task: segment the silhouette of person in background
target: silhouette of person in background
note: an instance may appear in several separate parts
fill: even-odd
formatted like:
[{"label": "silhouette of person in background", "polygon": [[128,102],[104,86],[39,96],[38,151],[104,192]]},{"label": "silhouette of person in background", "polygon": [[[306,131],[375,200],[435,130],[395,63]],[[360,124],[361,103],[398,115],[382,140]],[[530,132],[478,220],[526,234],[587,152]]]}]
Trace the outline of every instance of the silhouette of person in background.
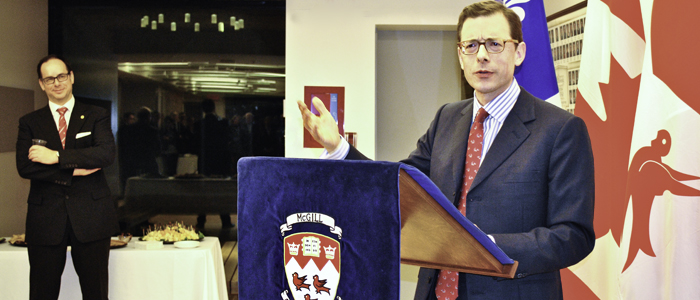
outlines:
[{"label": "silhouette of person in background", "polygon": [[632,197],[633,223],[627,260],[623,268],[623,272],[629,267],[634,260],[639,250],[650,256],[656,257],[650,242],[649,221],[653,202],[656,196],[661,196],[666,190],[678,196],[700,196],[700,191],[684,184],[679,181],[696,180],[700,177],[679,172],[662,162],[662,157],[669,153],[671,146],[671,138],[669,132],[665,130],[658,130],[657,138],[651,141],[651,146],[640,148],[634,155],[629,171],[627,186],[627,198]]},{"label": "silhouette of person in background", "polygon": [[[118,138],[124,128],[135,123],[137,119],[133,112],[126,112],[122,114],[122,116],[117,133]],[[118,163],[120,177],[121,189],[122,195],[125,187],[125,182],[126,178],[122,176],[127,172],[125,169],[126,164],[121,160],[128,159],[123,156],[121,147],[119,147],[117,159]]]},{"label": "silhouette of person in background", "polygon": [[162,122],[160,130],[160,134],[162,150],[163,175],[167,176],[171,176],[175,175],[176,171],[178,156],[178,151],[176,146],[176,142],[178,135],[178,113],[174,112],[165,117]]},{"label": "silhouette of person in background", "polygon": [[229,149],[231,157],[231,174],[236,177],[237,174],[237,163],[239,159],[243,156],[243,151],[240,130],[242,122],[242,118],[240,114],[236,114],[231,117],[229,124],[229,133],[230,137],[229,144]]},{"label": "silhouette of person in background", "polygon": [[[204,114],[203,119],[195,124],[195,134],[199,135],[200,146],[199,157],[199,167],[200,173],[206,176],[219,177],[229,176],[231,171],[230,162],[229,145],[228,120],[219,118],[215,113],[215,104],[213,100],[209,99],[202,100],[201,107]],[[229,213],[221,213],[222,228],[229,228],[233,227]],[[206,221],[206,214],[200,214],[197,219],[197,228],[203,229]]]},{"label": "silhouette of person in background", "polygon": [[280,120],[274,116],[265,116],[263,120],[263,125],[259,132],[258,140],[256,144],[256,148],[255,155],[268,156],[284,156],[284,146],[283,135],[280,136],[281,132],[283,134],[279,129],[280,125]]},{"label": "silhouette of person in background", "polygon": [[195,134],[199,134],[200,147],[199,166],[200,173],[207,176],[226,176],[230,175],[230,155],[228,155],[228,145],[229,141],[228,126],[228,121],[217,116],[214,111],[216,107],[212,99],[205,99],[201,106],[204,113],[203,119],[195,124]]},{"label": "silhouette of person in background", "polygon": [[159,129],[160,128],[161,116],[160,112],[156,110],[151,110],[151,126],[157,129]]},{"label": "silhouette of person in background", "polygon": [[254,121],[254,116],[252,112],[249,112],[244,115],[243,120],[239,128],[239,132],[241,143],[241,147],[242,151],[241,156],[251,156],[255,155],[254,150],[255,135],[257,130],[256,125]]},{"label": "silhouette of person in background", "polygon": [[147,107],[142,107],[137,113],[137,122],[123,127],[117,134],[118,151],[121,168],[120,177],[122,185],[122,193],[126,185],[126,181],[129,177],[142,175],[151,176],[160,176],[156,159],[160,153],[161,148],[158,130],[152,126],[151,115],[151,110]]},{"label": "silhouette of person in background", "polygon": [[178,129],[178,134],[176,144],[178,150],[178,154],[182,155],[185,154],[193,154],[197,152],[194,148],[194,141],[193,143],[194,136],[191,118],[183,112],[179,114]]},{"label": "silhouette of person in background", "polygon": [[136,117],[134,113],[132,112],[125,112],[122,116],[120,127],[132,124],[136,122]]}]

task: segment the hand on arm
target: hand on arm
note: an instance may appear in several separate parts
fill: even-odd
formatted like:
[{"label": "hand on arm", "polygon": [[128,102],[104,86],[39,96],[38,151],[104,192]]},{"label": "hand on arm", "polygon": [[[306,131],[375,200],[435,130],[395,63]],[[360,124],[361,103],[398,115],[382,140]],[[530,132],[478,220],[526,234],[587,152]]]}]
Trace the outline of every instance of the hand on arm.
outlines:
[{"label": "hand on arm", "polygon": [[315,140],[319,142],[329,153],[334,151],[340,144],[341,140],[336,122],[334,118],[326,108],[321,100],[315,97],[313,97],[312,102],[315,108],[320,114],[319,116],[314,115],[302,101],[297,101],[303,120],[304,126],[309,132]]},{"label": "hand on arm", "polygon": [[38,128],[31,125],[31,117],[24,117],[20,119],[16,150],[16,161],[18,173],[22,178],[50,182],[62,181],[63,182],[70,182],[72,175],[72,169],[61,169],[59,165],[59,158],[56,154],[58,152],[44,146],[36,145],[32,145],[33,133],[37,132]]},{"label": "hand on arm", "polygon": [[58,163],[58,158],[57,151],[49,149],[43,146],[38,145],[34,145],[29,149],[28,156],[29,160],[43,164],[50,165]]},{"label": "hand on arm", "polygon": [[[35,145],[30,148],[28,157],[31,161],[40,163],[48,165],[57,164],[59,158],[56,154],[57,151],[49,149],[43,146]],[[96,168],[94,169],[74,169],[73,176],[86,176],[91,174],[101,169],[102,168]]]},{"label": "hand on arm", "polygon": [[73,174],[73,176],[86,176],[91,174],[100,170],[102,168],[97,168],[93,169],[74,169]]}]

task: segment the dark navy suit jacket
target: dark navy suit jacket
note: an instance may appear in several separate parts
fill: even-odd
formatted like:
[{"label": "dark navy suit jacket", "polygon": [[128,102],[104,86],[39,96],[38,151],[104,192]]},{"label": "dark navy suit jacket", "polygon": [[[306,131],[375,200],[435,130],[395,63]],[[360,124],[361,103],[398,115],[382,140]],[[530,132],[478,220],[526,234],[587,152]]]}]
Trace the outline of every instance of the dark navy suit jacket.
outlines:
[{"label": "dark navy suit jacket", "polygon": [[[460,299],[563,299],[559,270],[579,262],[592,251],[595,241],[593,226],[594,198],[594,170],[592,149],[586,126],[582,119],[533,96],[521,88],[521,93],[485,157],[470,189],[466,205],[467,217],[486,233],[493,236],[498,246],[510,257],[519,262],[515,279],[504,279],[478,275],[462,274],[460,278],[466,290],[460,289]],[[426,133],[417,141],[417,148],[402,162],[416,167],[429,176],[446,196],[458,203],[464,170],[466,146],[471,123],[474,98],[463,101],[447,104],[440,108]],[[438,270],[421,268],[419,276],[415,299],[426,300],[435,286]],[[364,157],[353,147],[346,159],[360,159]]]},{"label": "dark navy suit jacket", "polygon": [[[103,170],[98,171],[88,176],[73,176],[73,170],[77,168],[90,169],[107,167],[114,161],[115,144],[107,111],[98,107],[75,102],[67,130],[65,150],[62,148],[56,124],[48,106],[23,116],[20,120],[16,152],[17,168],[20,176],[31,180],[26,223],[26,242],[35,245],[58,245],[63,238],[69,218],[74,232],[80,242],[88,242],[106,238],[119,231],[116,209]],[[28,159],[28,151],[32,144],[32,139],[42,139],[47,141],[47,148],[59,151],[60,157],[58,164],[48,165],[33,162]],[[80,132],[81,138],[76,137]]]}]

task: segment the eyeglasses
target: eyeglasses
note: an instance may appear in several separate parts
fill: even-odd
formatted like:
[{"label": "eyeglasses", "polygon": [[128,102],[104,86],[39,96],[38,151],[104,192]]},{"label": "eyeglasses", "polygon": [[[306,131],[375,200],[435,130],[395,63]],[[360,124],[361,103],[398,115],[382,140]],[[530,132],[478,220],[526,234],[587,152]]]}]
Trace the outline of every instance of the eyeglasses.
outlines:
[{"label": "eyeglasses", "polygon": [[56,77],[50,77],[42,78],[41,80],[45,85],[49,85],[54,83],[57,78],[58,82],[65,82],[69,77],[69,73],[63,73],[65,74],[60,74]]},{"label": "eyeglasses", "polygon": [[519,41],[512,39],[505,40],[501,39],[488,39],[483,42],[476,40],[462,41],[457,44],[462,54],[467,55],[472,55],[477,53],[481,45],[484,45],[488,53],[492,53],[494,54],[503,52],[505,48],[505,43],[512,42],[517,45]]}]

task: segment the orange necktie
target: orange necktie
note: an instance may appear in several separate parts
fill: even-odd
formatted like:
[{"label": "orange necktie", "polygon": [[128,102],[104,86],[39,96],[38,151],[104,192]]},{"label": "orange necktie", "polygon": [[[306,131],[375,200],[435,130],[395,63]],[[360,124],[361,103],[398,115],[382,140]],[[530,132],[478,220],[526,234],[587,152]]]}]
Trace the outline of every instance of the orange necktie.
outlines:
[{"label": "orange necktie", "polygon": [[65,148],[65,144],[67,128],[67,123],[65,118],[65,114],[68,110],[69,109],[65,107],[61,107],[57,109],[57,111],[60,115],[59,119],[59,123],[58,130],[61,141],[63,148],[64,150]]}]

